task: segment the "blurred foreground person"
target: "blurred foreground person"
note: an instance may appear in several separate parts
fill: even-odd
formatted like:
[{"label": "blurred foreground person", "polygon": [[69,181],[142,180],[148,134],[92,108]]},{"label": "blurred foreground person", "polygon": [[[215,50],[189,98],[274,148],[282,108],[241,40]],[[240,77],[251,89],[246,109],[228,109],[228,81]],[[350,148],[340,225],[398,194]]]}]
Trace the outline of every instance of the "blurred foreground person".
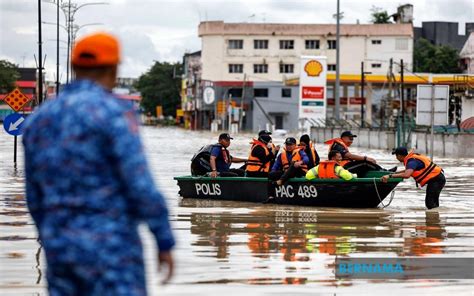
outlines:
[{"label": "blurred foreground person", "polygon": [[413,177],[415,180],[418,187],[418,183],[422,187],[427,184],[425,200],[425,204],[428,209],[436,208],[439,207],[439,196],[446,183],[446,180],[442,168],[431,161],[427,156],[410,151],[408,151],[406,147],[398,147],[392,151],[392,154],[396,156],[396,159],[404,164],[405,170],[383,176],[381,179],[383,182],[387,182],[389,178],[408,178]]},{"label": "blurred foreground person", "polygon": [[111,91],[115,84],[120,56],[119,44],[116,38],[104,33],[96,33],[80,39],[72,50],[72,63],[77,79],[65,87],[58,97],[44,104],[28,118],[24,132],[26,189],[28,207],[38,229],[40,239],[46,254],[48,288],[50,295],[146,295],[145,275],[141,242],[137,230],[138,224],[143,221],[148,225],[157,242],[159,263],[169,266],[165,282],[173,275],[173,260],[171,250],[175,243],[168,220],[168,211],[163,196],[157,191],[150,173],[139,136],[137,119],[134,111],[112,95]]}]

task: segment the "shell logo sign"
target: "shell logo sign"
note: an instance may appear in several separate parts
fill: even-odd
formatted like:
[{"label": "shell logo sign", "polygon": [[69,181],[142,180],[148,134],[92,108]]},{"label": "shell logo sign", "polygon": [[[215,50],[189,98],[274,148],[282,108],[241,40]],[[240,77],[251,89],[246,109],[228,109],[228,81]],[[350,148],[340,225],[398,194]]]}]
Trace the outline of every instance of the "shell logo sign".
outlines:
[{"label": "shell logo sign", "polygon": [[327,70],[326,71],[327,63],[327,57],[323,56],[301,56],[300,65],[299,106],[299,119],[310,119],[308,120],[300,120],[301,128],[308,128],[312,124],[310,120],[320,120],[324,121],[326,117],[326,108],[327,102],[326,98],[327,92],[326,86]]},{"label": "shell logo sign", "polygon": [[304,67],[304,70],[308,76],[313,77],[318,77],[321,73],[323,71],[323,67],[321,63],[319,61],[315,60],[311,60],[307,62]]}]

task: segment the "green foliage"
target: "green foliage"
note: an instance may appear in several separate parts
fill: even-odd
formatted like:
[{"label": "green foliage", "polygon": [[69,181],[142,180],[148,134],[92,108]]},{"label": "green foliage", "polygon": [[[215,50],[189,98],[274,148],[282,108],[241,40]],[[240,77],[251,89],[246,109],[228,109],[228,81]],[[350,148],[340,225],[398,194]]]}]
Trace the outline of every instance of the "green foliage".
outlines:
[{"label": "green foliage", "polygon": [[17,70],[17,66],[14,64],[6,60],[0,60],[0,93],[7,93],[11,91],[15,88],[15,82],[19,79],[20,75],[18,71]]},{"label": "green foliage", "polygon": [[371,22],[375,24],[385,24],[392,23],[388,14],[386,10],[382,10],[382,8],[374,6],[373,6],[371,10]]},{"label": "green foliage", "polygon": [[431,44],[427,39],[420,39],[415,43],[414,54],[414,72],[441,73],[460,73],[461,71],[458,64],[459,58],[458,52],[453,48],[449,46]]},{"label": "green foliage", "polygon": [[161,105],[163,108],[163,115],[167,116],[170,115],[175,116],[181,100],[180,95],[180,89],[182,69],[182,64],[178,63],[173,64],[166,62],[155,62],[155,63],[150,70],[140,76],[135,86],[142,96],[141,106],[147,114],[149,112],[154,115],[156,112],[156,106]]}]

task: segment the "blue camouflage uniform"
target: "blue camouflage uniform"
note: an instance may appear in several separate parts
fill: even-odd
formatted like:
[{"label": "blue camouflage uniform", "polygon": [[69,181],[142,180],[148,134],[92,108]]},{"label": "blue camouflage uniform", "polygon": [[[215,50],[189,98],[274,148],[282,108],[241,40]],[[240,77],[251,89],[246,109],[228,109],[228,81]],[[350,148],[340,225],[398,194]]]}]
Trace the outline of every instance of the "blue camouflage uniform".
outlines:
[{"label": "blue camouflage uniform", "polygon": [[156,189],[145,158],[138,131],[138,124],[135,111],[100,86],[88,80],[79,80],[65,87],[58,98],[47,102],[26,120],[24,130],[26,190],[28,207],[38,229],[40,239],[44,248],[48,265],[47,272],[48,288],[51,295],[146,295],[145,276],[141,243],[136,227],[142,221],[147,223],[156,240],[160,251],[170,250],[175,243],[168,220],[168,211],[163,197]]}]

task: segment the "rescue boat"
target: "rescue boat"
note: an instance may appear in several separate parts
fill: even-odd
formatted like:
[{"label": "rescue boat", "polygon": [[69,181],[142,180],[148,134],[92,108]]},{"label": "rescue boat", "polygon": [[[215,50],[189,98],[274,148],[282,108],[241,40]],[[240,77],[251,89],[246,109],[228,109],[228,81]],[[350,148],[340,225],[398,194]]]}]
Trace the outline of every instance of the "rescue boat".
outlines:
[{"label": "rescue boat", "polygon": [[380,182],[380,177],[387,174],[387,172],[375,171],[369,171],[363,177],[347,181],[340,179],[315,179],[310,181],[303,178],[292,178],[285,184],[281,186],[275,185],[266,178],[240,177],[219,177],[215,178],[200,176],[182,176],[174,178],[177,182],[180,189],[179,194],[184,198],[210,199],[279,204],[324,207],[365,208],[375,208],[380,205],[387,206],[389,202],[383,202],[403,179],[399,178],[390,178],[387,183]]}]

